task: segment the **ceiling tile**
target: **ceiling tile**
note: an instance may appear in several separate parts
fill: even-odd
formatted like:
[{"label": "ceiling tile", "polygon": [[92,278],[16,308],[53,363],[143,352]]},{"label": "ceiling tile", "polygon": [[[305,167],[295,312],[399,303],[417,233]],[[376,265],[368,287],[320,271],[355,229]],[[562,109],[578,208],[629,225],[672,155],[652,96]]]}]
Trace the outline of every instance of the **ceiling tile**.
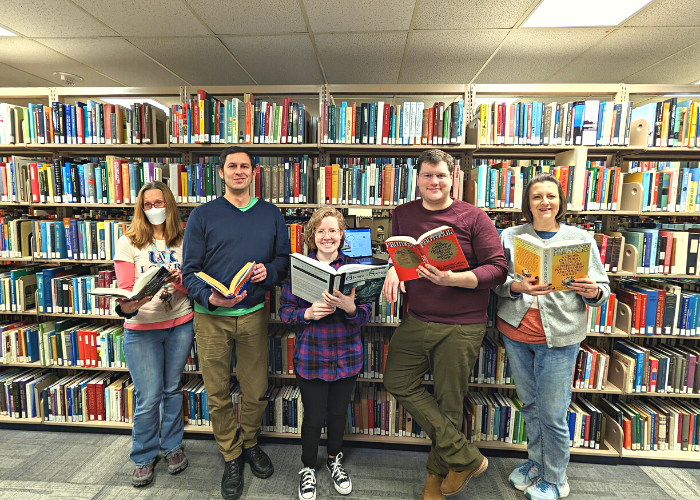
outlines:
[{"label": "ceiling tile", "polygon": [[315,38],[328,83],[343,84],[362,84],[397,83],[399,73],[407,35],[406,33],[372,33],[370,34],[351,34],[317,35]]},{"label": "ceiling tile", "polygon": [[633,75],[625,76],[625,83],[634,84],[694,84],[700,81],[700,42],[660,62]]},{"label": "ceiling tile", "polygon": [[[40,78],[25,72],[0,63],[0,87],[34,87],[41,86],[45,87],[58,85],[56,83],[51,81]],[[7,102],[7,99],[3,99],[3,102]]]},{"label": "ceiling tile", "polygon": [[116,35],[113,31],[67,0],[23,0],[21,1],[8,1],[0,2],[0,23],[9,29],[28,37],[53,36],[75,37]]},{"label": "ceiling tile", "polygon": [[177,35],[182,36],[205,35],[210,33],[207,29],[181,0],[72,0],[77,4],[120,34],[124,36],[170,36]]},{"label": "ceiling tile", "polygon": [[99,38],[97,39],[41,39],[42,43],[63,54],[103,73],[129,86],[178,86],[187,83],[156,63],[127,41],[120,38]]},{"label": "ceiling tile", "polygon": [[258,84],[265,85],[281,84],[283,85],[320,84],[324,83],[322,75],[309,35],[305,34],[293,35],[246,37],[220,37],[221,40],[247,71],[251,74]]},{"label": "ceiling tile", "polygon": [[473,29],[512,28],[528,9],[534,0],[472,0],[468,3],[463,0],[422,0],[420,3],[414,29]]},{"label": "ceiling tile", "polygon": [[287,33],[302,33],[307,31],[298,0],[238,0],[234,2],[223,2],[219,0],[188,0],[191,6],[215,34],[243,35],[261,35]]},{"label": "ceiling tile", "polygon": [[674,28],[671,34],[668,29],[654,28],[629,28],[614,31],[599,43],[552,76],[549,83],[601,83],[624,82],[626,76],[633,74],[669,56],[695,42],[700,38],[700,28]]},{"label": "ceiling tile", "polygon": [[401,83],[407,83],[426,84],[430,83],[443,84],[462,84],[469,83],[476,73],[480,69],[507,34],[507,30],[487,30],[483,31],[417,31],[413,33],[410,40],[403,71]]},{"label": "ceiling tile", "polygon": [[627,26],[700,26],[700,11],[697,0],[656,0],[645,9],[623,24]]},{"label": "ceiling tile", "polygon": [[519,83],[526,84],[547,82],[552,75],[605,36],[605,29],[520,29],[510,32],[504,43],[477,78],[476,83]]},{"label": "ceiling tile", "polygon": [[104,76],[84,65],[52,50],[31,39],[14,38],[3,38],[0,44],[0,63],[4,63],[37,76],[59,84],[61,80],[52,73],[58,71],[71,73],[81,76],[84,80],[80,82],[80,86],[115,86],[119,84],[113,80]]},{"label": "ceiling tile", "polygon": [[241,68],[235,62],[227,51],[215,37],[202,37],[200,38],[130,38],[129,41],[192,85],[241,85],[253,83]]},{"label": "ceiling tile", "polygon": [[325,0],[304,0],[304,5],[308,16],[311,29],[314,33],[346,32],[387,31],[397,31],[409,29],[416,0],[396,0],[389,2],[379,2],[372,0],[347,0],[340,2],[329,2]]}]

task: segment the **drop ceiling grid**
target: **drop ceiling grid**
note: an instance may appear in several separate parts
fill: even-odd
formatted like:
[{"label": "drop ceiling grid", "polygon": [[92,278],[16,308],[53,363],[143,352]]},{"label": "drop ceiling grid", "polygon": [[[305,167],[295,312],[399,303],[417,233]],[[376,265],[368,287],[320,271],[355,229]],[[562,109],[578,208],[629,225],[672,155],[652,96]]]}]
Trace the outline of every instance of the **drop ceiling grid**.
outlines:
[{"label": "drop ceiling grid", "polygon": [[112,36],[118,34],[67,0],[19,0],[0,2],[0,24],[26,37],[34,37],[50,35],[55,36],[79,37],[92,36]]},{"label": "drop ceiling grid", "polygon": [[459,84],[470,81],[475,74],[507,35],[507,30],[484,30],[482,31],[446,31],[436,32],[414,31],[411,36],[404,66],[401,83]]},{"label": "drop ceiling grid", "polygon": [[694,84],[700,80],[700,42],[692,45],[672,56],[641,71],[625,77],[625,83],[636,84],[675,84],[679,83],[690,84]]},{"label": "drop ceiling grid", "polygon": [[187,0],[192,8],[216,35],[264,35],[284,33],[304,33],[306,29],[297,0],[240,0],[224,2],[220,0]]},{"label": "drop ceiling grid", "polygon": [[141,51],[125,40],[120,38],[96,38],[94,39],[50,39],[42,40],[42,43],[57,51],[124,83],[128,86],[136,87],[159,86],[175,86],[186,85],[185,81],[179,78],[146,56]]},{"label": "drop ceiling grid", "polygon": [[397,82],[402,57],[407,35],[401,32],[395,33],[314,35],[324,69],[329,83],[341,84],[385,84]]},{"label": "drop ceiling grid", "polygon": [[130,38],[129,41],[189,83],[194,86],[215,85],[243,85],[254,84],[228,53],[219,40],[213,37],[199,38]]},{"label": "drop ceiling grid", "polygon": [[205,35],[211,33],[187,7],[181,0],[71,0],[83,8],[93,16],[112,28],[116,32],[124,36],[165,36],[177,34],[186,36]]},{"label": "drop ceiling grid", "polygon": [[389,30],[399,30],[408,31],[414,6],[416,0],[396,0],[385,2],[379,2],[375,0],[345,0],[341,2],[329,2],[325,0],[303,0],[309,20],[312,33],[364,32],[369,31],[383,32]]},{"label": "drop ceiling grid", "polygon": [[606,35],[604,28],[594,29],[563,30],[541,29],[524,29],[511,31],[499,50],[476,79],[476,83],[518,83],[527,84],[548,81],[551,76],[566,65],[570,61],[599,41]]},{"label": "drop ceiling grid", "polygon": [[655,0],[623,25],[627,26],[700,26],[700,9],[697,0]]},{"label": "drop ceiling grid", "polygon": [[513,28],[518,20],[530,7],[534,3],[539,3],[539,0],[472,0],[468,2],[461,0],[421,0],[415,26],[415,30],[454,29],[478,29]]}]

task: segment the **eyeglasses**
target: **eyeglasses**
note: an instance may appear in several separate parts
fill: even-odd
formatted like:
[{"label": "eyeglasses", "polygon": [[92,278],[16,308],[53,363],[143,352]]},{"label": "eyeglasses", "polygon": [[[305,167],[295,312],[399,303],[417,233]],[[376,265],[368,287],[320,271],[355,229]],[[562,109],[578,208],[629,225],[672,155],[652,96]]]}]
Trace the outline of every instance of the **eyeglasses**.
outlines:
[{"label": "eyeglasses", "polygon": [[428,181],[430,181],[435,177],[439,181],[443,181],[448,179],[450,175],[442,173],[438,174],[421,173],[420,175],[421,179]]},{"label": "eyeglasses", "polygon": [[143,208],[146,212],[147,211],[155,207],[156,208],[162,208],[166,206],[166,202],[161,200],[160,200],[153,203],[147,202],[143,204]]},{"label": "eyeglasses", "polygon": [[320,230],[320,229],[315,231],[315,236],[321,238],[327,235],[331,237],[336,237],[340,232],[339,230],[335,229],[331,229],[327,231],[325,230]]}]

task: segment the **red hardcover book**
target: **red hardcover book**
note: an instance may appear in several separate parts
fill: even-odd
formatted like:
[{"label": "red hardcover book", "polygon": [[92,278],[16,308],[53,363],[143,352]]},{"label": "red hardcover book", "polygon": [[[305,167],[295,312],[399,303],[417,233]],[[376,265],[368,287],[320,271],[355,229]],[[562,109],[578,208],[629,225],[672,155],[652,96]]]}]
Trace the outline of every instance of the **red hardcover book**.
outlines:
[{"label": "red hardcover book", "polygon": [[[396,270],[400,281],[406,281],[419,278],[417,271],[418,266],[424,263],[428,263],[443,271],[463,269],[467,269],[469,265],[461,248],[453,229],[445,225],[425,233],[416,239],[406,236],[393,236],[386,240],[386,246]],[[447,246],[451,251],[446,255],[444,251]]]},{"label": "red hardcover book", "polygon": [[658,291],[657,307],[656,316],[655,330],[655,334],[659,335],[663,335],[663,318],[665,310],[666,294],[666,290],[660,289],[656,291]]},{"label": "red hardcover book", "polygon": [[357,122],[356,124],[357,103],[353,101],[352,105],[352,109],[351,142],[353,144],[358,143],[360,142],[359,137],[356,137],[356,130]]},{"label": "red hardcover book", "polygon": [[584,447],[590,447],[589,443],[591,438],[590,431],[590,422],[591,418],[590,414],[588,414],[584,416],[584,423],[585,427],[584,432]]},{"label": "red hardcover book", "polygon": [[288,127],[289,117],[288,119],[290,98],[286,97],[283,98],[282,111],[282,116],[280,136],[280,143],[287,143]]},{"label": "red hardcover book", "polygon": [[300,185],[300,163],[294,163],[294,203],[299,203]]},{"label": "red hardcover book", "polygon": [[375,412],[374,397],[375,391],[372,386],[368,392],[367,404],[368,410],[368,435],[374,435],[375,426],[376,426],[374,414]]},{"label": "red hardcover book", "polygon": [[257,198],[261,198],[261,170],[259,164],[255,170],[255,197]]},{"label": "red hardcover book", "polygon": [[657,392],[657,386],[658,364],[658,359],[649,358],[649,373],[648,388],[648,392]]},{"label": "red hardcover book", "polygon": [[220,141],[221,133],[221,104],[219,100],[214,100],[215,104],[215,130],[214,139],[211,140],[212,143],[218,143],[222,141]]},{"label": "red hardcover book", "polygon": [[77,366],[85,366],[84,342],[84,332],[81,328],[77,333],[78,349],[78,353]]},{"label": "red hardcover book", "polygon": [[105,386],[104,382],[104,378],[100,378],[95,384],[95,408],[96,420],[101,421],[105,421],[105,412],[104,389]]},{"label": "red hardcover book", "polygon": [[631,427],[631,422],[629,418],[623,416],[623,437],[624,435],[623,445],[624,449],[628,450],[632,450],[631,434],[632,436]]},{"label": "red hardcover book", "polygon": [[32,202],[38,203],[40,200],[39,175],[38,172],[38,163],[29,163],[30,174],[31,184],[31,190]]},{"label": "red hardcover book", "polygon": [[84,107],[76,105],[75,107],[76,111],[76,120],[77,124],[76,129],[76,134],[77,144],[85,144],[85,138],[84,133],[85,129],[84,124]]},{"label": "red hardcover book", "polygon": [[615,325],[613,324],[615,309],[617,307],[616,298],[616,294],[612,292],[609,296],[607,310],[606,329],[606,333],[611,333],[615,330]]},{"label": "red hardcover book", "polygon": [[324,166],[325,186],[325,204],[331,204],[332,188],[332,166]]},{"label": "red hardcover book", "polygon": [[384,106],[383,118],[382,139],[382,144],[385,145],[389,144],[389,132],[391,120],[391,116],[390,114],[391,110],[391,106],[389,103],[385,103]]},{"label": "red hardcover book", "polygon": [[94,380],[90,380],[86,385],[87,401],[88,415],[88,419],[91,421],[97,420],[96,403],[96,384]]},{"label": "red hardcover book", "polygon": [[288,375],[294,375],[295,373],[293,361],[293,354],[295,342],[295,334],[290,334],[287,338],[287,349],[288,371]]}]

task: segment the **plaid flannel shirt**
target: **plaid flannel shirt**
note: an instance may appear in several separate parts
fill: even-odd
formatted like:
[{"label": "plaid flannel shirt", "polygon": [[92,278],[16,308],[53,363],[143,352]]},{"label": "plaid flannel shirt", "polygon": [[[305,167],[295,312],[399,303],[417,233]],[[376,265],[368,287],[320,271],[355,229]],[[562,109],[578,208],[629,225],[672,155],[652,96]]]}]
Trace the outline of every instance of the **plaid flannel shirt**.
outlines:
[{"label": "plaid flannel shirt", "polygon": [[[368,304],[357,305],[355,316],[350,317],[339,307],[335,312],[319,320],[306,321],[303,314],[312,304],[291,294],[291,284],[289,276],[283,283],[280,300],[279,314],[282,321],[297,326],[293,358],[296,372],[303,378],[308,379],[318,378],[327,381],[333,381],[355,375],[361,370],[363,360],[360,327],[367,324],[370,318],[372,306]],[[339,251],[338,257],[330,265],[335,269],[346,264],[355,264],[359,262]],[[316,259],[316,253],[312,252],[309,256]]]}]

